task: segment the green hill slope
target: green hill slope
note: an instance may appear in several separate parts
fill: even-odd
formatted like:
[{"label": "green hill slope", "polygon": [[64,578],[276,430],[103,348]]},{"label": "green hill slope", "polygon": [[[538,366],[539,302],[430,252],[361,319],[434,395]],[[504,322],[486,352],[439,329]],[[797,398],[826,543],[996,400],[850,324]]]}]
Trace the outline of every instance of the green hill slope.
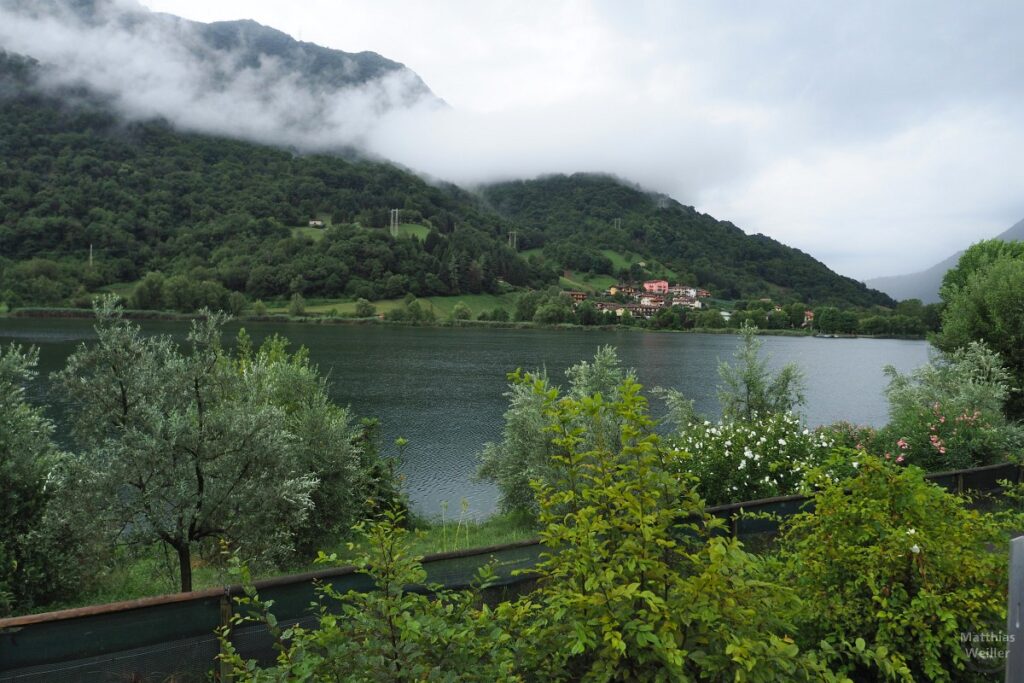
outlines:
[{"label": "green hill slope", "polygon": [[672,270],[681,278],[710,289],[716,297],[729,299],[767,296],[783,299],[799,299],[814,304],[827,303],[862,306],[895,304],[888,296],[838,274],[810,256],[762,235],[748,235],[734,225],[698,212],[662,195],[652,194],[608,176],[585,174],[548,176],[534,180],[503,183],[485,187],[480,192],[492,208],[515,224],[521,249],[543,248],[544,256],[572,269],[616,274],[625,269],[642,270],[637,259],[628,264],[608,256],[607,249],[619,254],[634,254]]},{"label": "green hill slope", "polygon": [[[888,297],[835,274],[809,256],[762,236],[747,236],[737,227],[605,176],[579,175],[493,185],[473,194],[452,185],[432,184],[393,165],[330,155],[302,155],[288,149],[177,131],[164,122],[125,123],[100,98],[81,88],[43,91],[35,84],[41,67],[32,60],[0,52],[0,301],[8,306],[87,303],[92,293],[115,284],[138,281],[152,270],[165,274],[177,308],[187,309],[238,291],[250,298],[281,299],[296,293],[320,299],[497,294],[511,285],[535,288],[556,284],[563,269],[579,271],[588,288],[601,288],[615,278],[663,274],[707,287],[719,298],[769,296],[843,305],[892,304]],[[387,230],[392,208],[401,209],[397,237]],[[322,220],[327,228],[308,229],[311,219]],[[521,253],[539,248],[541,257],[525,258]],[[518,235],[517,249],[508,246],[513,229]]]},{"label": "green hill slope", "polygon": [[[507,222],[495,213],[479,208],[478,199],[454,186],[436,186],[391,165],[330,156],[296,155],[291,151],[234,140],[179,132],[160,122],[125,124],[88,92],[40,93],[34,86],[38,66],[30,60],[0,53],[0,300],[14,305],[49,304],[88,299],[88,293],[110,283],[133,281],[154,270],[184,278],[184,282],[212,282],[258,299],[299,293],[311,297],[395,297],[410,292],[417,296],[498,293],[500,279],[519,286],[541,286],[558,281],[555,272],[532,268],[507,245]],[[325,215],[332,226],[313,238],[308,230],[292,230]],[[387,230],[391,208],[400,208],[403,226],[396,239]]]}]

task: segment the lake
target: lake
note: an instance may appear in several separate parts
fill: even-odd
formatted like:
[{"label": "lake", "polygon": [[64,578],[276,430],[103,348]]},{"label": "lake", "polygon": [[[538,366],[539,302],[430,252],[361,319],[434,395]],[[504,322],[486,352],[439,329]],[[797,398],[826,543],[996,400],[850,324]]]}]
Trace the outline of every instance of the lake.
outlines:
[{"label": "lake", "polygon": [[[473,480],[477,456],[485,442],[499,440],[505,407],[506,373],[520,367],[527,370],[546,368],[551,377],[562,384],[566,367],[592,356],[599,345],[615,345],[625,366],[634,368],[644,387],[674,387],[695,400],[697,410],[713,419],[720,415],[716,395],[718,361],[730,359],[738,343],[738,336],[624,331],[527,329],[425,328],[384,325],[314,325],[245,322],[245,326],[256,342],[275,332],[309,348],[311,358],[329,378],[333,398],[362,416],[381,418],[385,452],[395,454],[394,441],[399,435],[409,441],[400,468],[414,509],[428,516],[440,515],[442,501],[448,501],[450,514],[457,514],[463,497],[468,501],[470,514],[479,519],[495,510],[496,492],[493,486]],[[809,427],[843,420],[881,427],[887,420],[884,367],[889,363],[905,373],[928,362],[929,345],[922,341],[761,336],[773,369],[795,361],[805,373],[807,404],[800,410]],[[0,318],[0,342],[39,346],[41,374],[32,392],[34,399],[49,402],[59,426],[65,409],[59,397],[48,394],[47,373],[60,368],[77,344],[94,338],[91,320]],[[148,333],[166,333],[183,340],[189,326],[182,322],[148,321],[141,324]],[[653,414],[660,415],[664,406],[652,399]],[[241,324],[229,325],[231,336]]]}]

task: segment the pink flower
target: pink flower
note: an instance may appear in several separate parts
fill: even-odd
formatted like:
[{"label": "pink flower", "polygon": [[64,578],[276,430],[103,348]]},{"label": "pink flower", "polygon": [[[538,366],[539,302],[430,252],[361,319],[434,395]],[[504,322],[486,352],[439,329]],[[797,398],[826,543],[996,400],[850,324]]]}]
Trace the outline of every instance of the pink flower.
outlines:
[{"label": "pink flower", "polygon": [[905,459],[903,455],[899,455],[896,459],[896,463],[900,463],[904,462]]},{"label": "pink flower", "polygon": [[939,420],[941,422],[939,423],[944,423],[946,420],[945,416],[941,416]]},{"label": "pink flower", "polygon": [[904,450],[908,448],[908,444],[904,438],[900,438],[897,442],[897,446],[901,449]]}]

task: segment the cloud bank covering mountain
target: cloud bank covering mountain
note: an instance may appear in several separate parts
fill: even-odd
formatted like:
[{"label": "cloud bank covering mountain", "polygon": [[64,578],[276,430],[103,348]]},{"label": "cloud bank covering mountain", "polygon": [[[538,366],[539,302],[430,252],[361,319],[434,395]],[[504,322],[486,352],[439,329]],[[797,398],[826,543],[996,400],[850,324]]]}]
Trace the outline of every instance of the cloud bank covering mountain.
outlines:
[{"label": "cloud bank covering mountain", "polygon": [[49,67],[44,80],[50,86],[87,85],[90,89],[111,98],[115,106],[130,119],[165,118],[182,129],[227,135],[307,150],[329,150],[366,146],[366,137],[382,118],[397,109],[422,107],[427,110],[444,105],[412,70],[372,52],[351,54],[297,41],[277,30],[251,21],[200,23],[150,11],[131,0],[5,0],[0,3],[0,46],[11,52],[29,55]]}]

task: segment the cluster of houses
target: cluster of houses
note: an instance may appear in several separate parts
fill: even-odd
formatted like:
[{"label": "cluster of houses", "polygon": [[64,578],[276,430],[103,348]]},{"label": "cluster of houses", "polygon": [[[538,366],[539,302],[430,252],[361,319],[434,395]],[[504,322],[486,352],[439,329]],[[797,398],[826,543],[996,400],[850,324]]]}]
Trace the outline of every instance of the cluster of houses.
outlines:
[{"label": "cluster of houses", "polygon": [[[704,289],[680,284],[672,285],[666,280],[646,280],[638,287],[631,284],[620,284],[610,287],[604,294],[604,298],[613,298],[617,300],[592,300],[593,305],[599,310],[612,312],[621,317],[627,310],[634,317],[650,318],[663,308],[674,306],[681,306],[693,309],[703,308],[700,299],[710,297],[711,293]],[[588,293],[580,291],[568,291],[563,293],[572,298],[575,306],[591,297]]]}]

